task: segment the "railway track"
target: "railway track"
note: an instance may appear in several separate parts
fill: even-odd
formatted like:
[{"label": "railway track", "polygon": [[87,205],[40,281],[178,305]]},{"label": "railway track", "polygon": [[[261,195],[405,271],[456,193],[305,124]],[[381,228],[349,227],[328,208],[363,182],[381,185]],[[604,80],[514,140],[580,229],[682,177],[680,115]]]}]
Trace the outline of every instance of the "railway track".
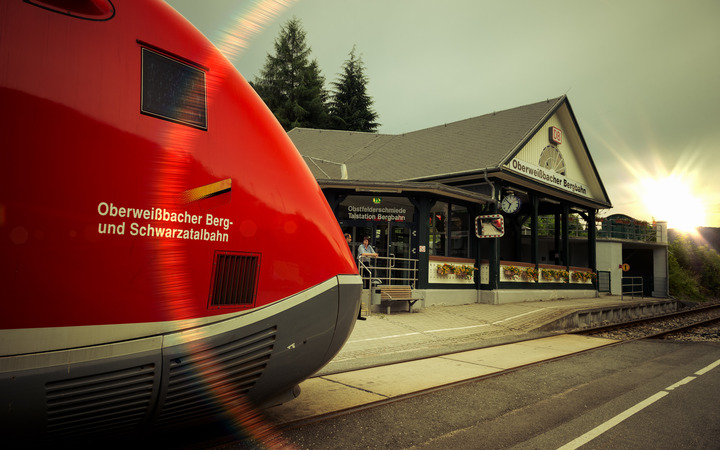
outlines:
[{"label": "railway track", "polygon": [[605,338],[623,341],[651,338],[664,338],[669,339],[684,336],[684,340],[703,340],[720,342],[720,307],[719,303],[681,311],[666,315],[592,328],[575,332],[574,334]]}]

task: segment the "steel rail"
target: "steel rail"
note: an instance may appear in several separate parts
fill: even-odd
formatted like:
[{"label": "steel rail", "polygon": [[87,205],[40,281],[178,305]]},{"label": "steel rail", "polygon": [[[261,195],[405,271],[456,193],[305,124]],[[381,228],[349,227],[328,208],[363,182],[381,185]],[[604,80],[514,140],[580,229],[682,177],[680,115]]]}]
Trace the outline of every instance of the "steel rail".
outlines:
[{"label": "steel rail", "polygon": [[651,322],[671,319],[720,309],[720,303],[706,306],[684,310],[656,316],[648,317],[612,324],[595,327],[569,332],[566,334],[575,334],[588,335],[602,333],[602,332],[616,330],[633,327],[646,324]]},{"label": "steel rail", "polygon": [[650,336],[645,337],[647,338],[655,338],[664,337],[671,334],[698,328],[705,326],[714,324],[720,322],[720,317],[711,318],[676,328],[677,329],[666,330]]}]

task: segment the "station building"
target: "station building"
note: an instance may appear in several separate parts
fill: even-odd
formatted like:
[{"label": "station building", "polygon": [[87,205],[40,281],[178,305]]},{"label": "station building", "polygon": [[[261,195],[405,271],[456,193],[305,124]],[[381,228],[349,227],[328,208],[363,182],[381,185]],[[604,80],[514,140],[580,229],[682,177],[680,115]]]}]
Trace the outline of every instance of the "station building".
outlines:
[{"label": "station building", "polygon": [[[361,275],[381,285],[410,285],[426,306],[435,304],[498,303],[546,299],[596,297],[600,286],[618,295],[625,239],[610,237],[608,246],[598,245],[598,233],[603,231],[597,211],[613,208],[566,95],[533,104],[398,135],[297,128],[288,133],[317,180],[344,231],[352,236],[353,253],[367,235],[380,256],[373,268],[360,267]],[[664,269],[667,273],[667,244],[658,244],[665,256]],[[662,265],[662,258],[656,255],[650,258]]]}]

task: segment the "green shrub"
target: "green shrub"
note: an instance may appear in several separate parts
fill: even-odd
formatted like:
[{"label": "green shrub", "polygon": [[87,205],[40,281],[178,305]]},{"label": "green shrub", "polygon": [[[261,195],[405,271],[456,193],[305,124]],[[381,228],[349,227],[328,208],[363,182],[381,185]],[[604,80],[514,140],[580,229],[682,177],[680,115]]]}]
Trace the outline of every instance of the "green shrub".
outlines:
[{"label": "green shrub", "polygon": [[669,246],[668,264],[669,274],[669,284],[670,294],[678,299],[699,301],[720,298],[720,256],[716,250],[704,245],[699,245],[692,239],[686,235],[678,235]]}]

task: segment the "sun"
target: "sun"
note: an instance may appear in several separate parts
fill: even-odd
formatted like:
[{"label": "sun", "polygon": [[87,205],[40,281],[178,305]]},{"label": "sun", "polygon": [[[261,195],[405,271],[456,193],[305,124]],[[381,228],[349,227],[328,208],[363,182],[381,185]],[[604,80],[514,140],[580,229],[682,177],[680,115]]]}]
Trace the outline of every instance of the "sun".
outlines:
[{"label": "sun", "polygon": [[661,179],[646,178],[639,180],[642,187],[641,196],[647,210],[654,218],[667,221],[669,228],[685,232],[693,231],[706,222],[705,206],[701,198],[694,194],[690,182],[676,175],[671,175]]}]

